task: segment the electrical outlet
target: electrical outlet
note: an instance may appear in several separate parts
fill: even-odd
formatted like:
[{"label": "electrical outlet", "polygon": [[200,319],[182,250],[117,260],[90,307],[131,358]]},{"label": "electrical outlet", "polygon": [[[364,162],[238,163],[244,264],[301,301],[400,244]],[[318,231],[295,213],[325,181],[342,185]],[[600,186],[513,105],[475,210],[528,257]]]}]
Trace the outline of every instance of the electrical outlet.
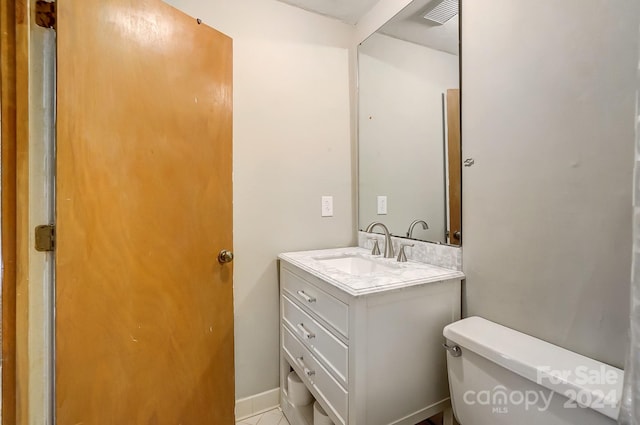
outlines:
[{"label": "electrical outlet", "polygon": [[324,217],[332,217],[333,215],[333,197],[331,196],[322,196],[321,199],[321,216]]},{"label": "electrical outlet", "polygon": [[380,215],[386,215],[387,213],[387,196],[378,196],[377,199],[377,214]]}]

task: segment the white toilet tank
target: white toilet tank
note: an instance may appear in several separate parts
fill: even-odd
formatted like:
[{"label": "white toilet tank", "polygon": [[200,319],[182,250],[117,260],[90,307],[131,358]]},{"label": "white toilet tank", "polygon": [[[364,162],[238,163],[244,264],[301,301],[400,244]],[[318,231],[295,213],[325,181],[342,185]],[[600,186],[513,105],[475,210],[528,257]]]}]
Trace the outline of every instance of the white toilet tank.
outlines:
[{"label": "white toilet tank", "polygon": [[456,417],[461,425],[570,425],[615,424],[619,413],[623,382],[623,370],[616,368],[478,317],[470,317],[446,326],[443,332],[448,345],[447,363],[452,405]]}]

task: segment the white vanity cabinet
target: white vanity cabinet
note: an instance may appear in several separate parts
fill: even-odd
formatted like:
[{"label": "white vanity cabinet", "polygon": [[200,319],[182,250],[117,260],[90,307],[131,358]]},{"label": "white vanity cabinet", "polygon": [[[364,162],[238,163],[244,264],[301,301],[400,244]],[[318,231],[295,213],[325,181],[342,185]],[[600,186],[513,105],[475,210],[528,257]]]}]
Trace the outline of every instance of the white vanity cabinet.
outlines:
[{"label": "white vanity cabinet", "polygon": [[412,283],[405,287],[394,285],[389,289],[350,291],[336,285],[334,281],[282,254],[280,258],[281,407],[292,425],[312,425],[313,406],[294,406],[289,399],[287,375],[294,370],[336,425],[376,425],[399,424],[413,425],[450,407],[445,351],[442,346],[442,330],[447,324],[460,319],[461,291],[461,273],[440,281],[431,279],[428,283]]}]

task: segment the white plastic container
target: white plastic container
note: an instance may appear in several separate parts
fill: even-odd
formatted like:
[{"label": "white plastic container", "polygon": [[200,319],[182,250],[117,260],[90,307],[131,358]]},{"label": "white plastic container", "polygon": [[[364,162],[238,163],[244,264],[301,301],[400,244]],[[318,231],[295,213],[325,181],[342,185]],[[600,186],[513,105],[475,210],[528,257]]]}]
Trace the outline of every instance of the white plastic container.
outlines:
[{"label": "white plastic container", "polygon": [[312,395],[307,388],[295,371],[291,371],[287,377],[288,387],[288,395],[289,401],[292,405],[297,407],[301,406],[305,406],[311,404],[314,400]]}]

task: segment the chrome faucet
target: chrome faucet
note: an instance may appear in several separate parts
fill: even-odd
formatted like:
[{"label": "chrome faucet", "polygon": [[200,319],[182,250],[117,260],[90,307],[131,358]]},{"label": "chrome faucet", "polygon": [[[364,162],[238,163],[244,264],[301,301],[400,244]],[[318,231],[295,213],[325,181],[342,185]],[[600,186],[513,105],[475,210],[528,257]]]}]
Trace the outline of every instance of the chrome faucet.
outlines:
[{"label": "chrome faucet", "polygon": [[400,246],[399,253],[397,259],[398,262],[407,262],[407,259],[406,254],[404,248],[407,247],[412,247],[416,244],[409,244],[401,243]]},{"label": "chrome faucet", "polygon": [[420,223],[422,224],[422,227],[424,230],[429,229],[428,224],[423,220],[414,220],[410,225],[409,229],[406,235],[407,235],[408,238],[412,238],[412,234],[415,226]]},{"label": "chrome faucet", "polygon": [[385,241],[384,254],[384,258],[394,258],[394,251],[393,246],[388,228],[384,224],[380,222],[373,222],[364,230],[368,233],[372,233],[373,229],[377,226],[381,226],[384,232]]}]

